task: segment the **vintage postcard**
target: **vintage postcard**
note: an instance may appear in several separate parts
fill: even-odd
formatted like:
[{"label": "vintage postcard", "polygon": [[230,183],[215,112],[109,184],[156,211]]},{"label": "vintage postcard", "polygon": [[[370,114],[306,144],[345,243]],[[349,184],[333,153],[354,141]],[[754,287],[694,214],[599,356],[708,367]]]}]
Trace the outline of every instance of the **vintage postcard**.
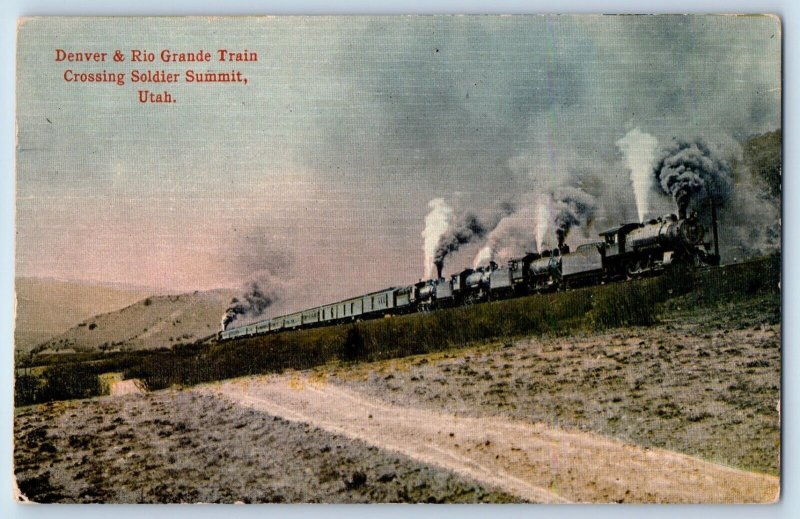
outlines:
[{"label": "vintage postcard", "polygon": [[16,288],[14,454],[15,496],[24,503],[775,503],[781,492],[781,20],[772,15],[526,16],[27,18],[18,23],[16,187]]}]

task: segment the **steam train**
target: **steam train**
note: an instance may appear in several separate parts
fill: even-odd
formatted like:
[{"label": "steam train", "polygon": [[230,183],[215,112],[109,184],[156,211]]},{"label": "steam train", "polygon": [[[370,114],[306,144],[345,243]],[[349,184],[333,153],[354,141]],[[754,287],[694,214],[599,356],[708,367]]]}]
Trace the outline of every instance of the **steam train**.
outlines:
[{"label": "steam train", "polygon": [[600,240],[579,245],[573,253],[559,234],[558,248],[511,259],[505,267],[493,262],[479,268],[463,270],[447,279],[442,276],[441,263],[437,264],[437,279],[425,280],[412,285],[391,288],[235,328],[223,329],[218,336],[220,341],[287,330],[329,325],[413,312],[424,312],[442,308],[567,289],[613,281],[657,275],[673,264],[694,266],[719,264],[719,250],[715,206],[710,207],[713,241],[705,242],[706,230],[695,213],[687,215],[685,206],[681,205],[679,216],[672,214],[642,223],[627,223],[599,233]]}]

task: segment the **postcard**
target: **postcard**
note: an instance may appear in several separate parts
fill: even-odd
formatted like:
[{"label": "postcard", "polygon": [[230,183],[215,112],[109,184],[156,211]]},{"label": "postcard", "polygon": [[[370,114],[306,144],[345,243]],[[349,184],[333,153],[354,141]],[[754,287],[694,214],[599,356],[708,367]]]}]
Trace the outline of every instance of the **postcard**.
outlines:
[{"label": "postcard", "polygon": [[17,66],[14,491],[21,503],[775,503],[781,494],[781,19],[771,15],[516,15],[512,16],[36,17],[19,20]]}]

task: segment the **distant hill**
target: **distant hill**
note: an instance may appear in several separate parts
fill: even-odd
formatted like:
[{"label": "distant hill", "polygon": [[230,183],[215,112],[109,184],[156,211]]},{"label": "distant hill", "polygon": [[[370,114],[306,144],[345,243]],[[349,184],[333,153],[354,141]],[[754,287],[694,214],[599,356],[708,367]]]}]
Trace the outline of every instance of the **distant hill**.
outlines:
[{"label": "distant hill", "polygon": [[130,288],[71,281],[21,277],[16,279],[17,310],[15,332],[15,345],[17,352],[26,352],[43,342],[66,331],[91,316],[120,309],[148,296],[150,292],[140,288]]},{"label": "distant hill", "polygon": [[91,317],[37,347],[36,352],[105,351],[152,349],[191,342],[217,332],[221,316],[235,293],[231,290],[220,289],[208,291],[177,295],[147,297],[120,310]]},{"label": "distant hill", "polygon": [[781,194],[782,172],[782,130],[777,130],[749,138],[743,145],[743,157],[752,174],[764,184],[771,196],[778,198]]}]

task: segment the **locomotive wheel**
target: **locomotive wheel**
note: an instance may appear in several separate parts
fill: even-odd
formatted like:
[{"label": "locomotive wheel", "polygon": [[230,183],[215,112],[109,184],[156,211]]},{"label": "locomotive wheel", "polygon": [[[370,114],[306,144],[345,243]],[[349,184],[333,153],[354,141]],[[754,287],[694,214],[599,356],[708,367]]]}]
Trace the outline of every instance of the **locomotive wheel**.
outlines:
[{"label": "locomotive wheel", "polygon": [[641,276],[645,268],[641,260],[637,260],[628,264],[626,268],[627,279],[635,279]]}]

